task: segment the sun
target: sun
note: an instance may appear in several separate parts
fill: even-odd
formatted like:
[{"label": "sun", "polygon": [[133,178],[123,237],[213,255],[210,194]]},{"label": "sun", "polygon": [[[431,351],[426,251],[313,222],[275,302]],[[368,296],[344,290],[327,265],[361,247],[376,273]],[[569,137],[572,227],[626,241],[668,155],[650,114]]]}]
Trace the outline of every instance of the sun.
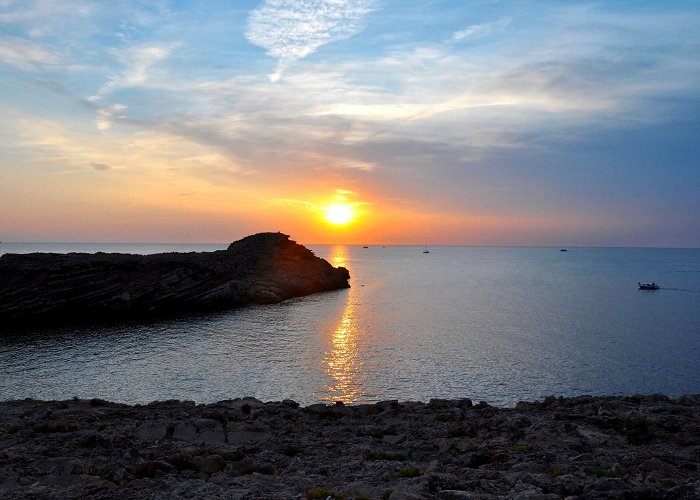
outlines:
[{"label": "sun", "polygon": [[352,206],[341,204],[334,204],[325,208],[325,220],[331,224],[341,226],[349,224],[356,215]]}]

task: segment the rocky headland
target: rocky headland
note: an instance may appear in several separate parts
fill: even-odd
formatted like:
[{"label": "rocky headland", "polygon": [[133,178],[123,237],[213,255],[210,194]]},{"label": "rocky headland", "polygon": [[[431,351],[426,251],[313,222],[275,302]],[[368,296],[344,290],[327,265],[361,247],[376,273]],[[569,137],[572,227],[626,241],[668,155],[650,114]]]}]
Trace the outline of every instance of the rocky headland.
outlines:
[{"label": "rocky headland", "polygon": [[432,400],[428,403],[388,401],[370,405],[316,404],[302,409],[293,401],[263,403],[249,397],[205,405],[184,401],[164,401],[136,407],[99,400],[38,401],[30,400],[0,402],[0,498],[158,498],[423,499],[550,498],[700,498],[700,394],[673,399],[657,396],[553,398],[500,409],[484,403],[474,404],[469,400]]},{"label": "rocky headland", "polygon": [[22,327],[48,324],[54,325],[100,321],[125,321],[225,309],[256,303],[273,303],[313,293],[349,287],[349,272],[343,267],[336,268],[281,233],[259,233],[234,242],[225,250],[210,252],[171,253],[144,255],[102,253],[90,254],[80,253],[58,254],[53,253],[7,254],[0,256],[0,325]]}]

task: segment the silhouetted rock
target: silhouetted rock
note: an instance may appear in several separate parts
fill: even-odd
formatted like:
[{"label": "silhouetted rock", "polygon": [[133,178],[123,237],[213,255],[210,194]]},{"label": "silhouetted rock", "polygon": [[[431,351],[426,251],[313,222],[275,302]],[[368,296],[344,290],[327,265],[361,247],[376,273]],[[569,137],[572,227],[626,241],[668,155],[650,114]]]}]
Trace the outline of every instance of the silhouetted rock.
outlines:
[{"label": "silhouetted rock", "polygon": [[97,253],[93,254],[78,253],[60,254],[51,253],[7,254],[0,256],[0,324],[33,325],[39,323],[57,324],[159,317],[183,313],[226,309],[249,304],[275,303],[294,297],[348,287],[349,271],[342,267],[335,268],[282,233],[259,233],[234,242],[225,250],[211,252],[169,253],[144,255]]}]

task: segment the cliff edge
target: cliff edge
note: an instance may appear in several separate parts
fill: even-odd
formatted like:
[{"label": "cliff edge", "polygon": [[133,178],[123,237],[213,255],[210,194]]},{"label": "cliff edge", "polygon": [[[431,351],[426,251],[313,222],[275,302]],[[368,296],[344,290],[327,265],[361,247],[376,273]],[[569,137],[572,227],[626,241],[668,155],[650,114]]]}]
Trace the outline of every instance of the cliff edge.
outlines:
[{"label": "cliff edge", "polygon": [[51,325],[163,317],[182,313],[221,310],[251,304],[273,303],[318,292],[348,288],[349,271],[342,267],[334,267],[282,233],[259,233],[234,242],[225,250],[210,252],[168,253],[145,255],[102,253],[91,254],[81,253],[57,254],[53,253],[7,254],[0,256],[0,323],[14,326]]}]

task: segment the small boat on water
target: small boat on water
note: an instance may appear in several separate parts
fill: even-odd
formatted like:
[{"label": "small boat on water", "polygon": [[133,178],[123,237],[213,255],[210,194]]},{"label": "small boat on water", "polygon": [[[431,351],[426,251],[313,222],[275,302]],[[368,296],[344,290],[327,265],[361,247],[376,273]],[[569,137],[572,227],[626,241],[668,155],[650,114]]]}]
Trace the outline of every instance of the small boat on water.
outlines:
[{"label": "small boat on water", "polygon": [[426,254],[429,253],[430,253],[427,246],[427,243],[426,243],[424,251],[422,253]]},{"label": "small boat on water", "polygon": [[650,283],[645,283],[639,282],[637,283],[639,291],[640,290],[657,290],[660,288],[659,285],[654,282]]},{"label": "small boat on water", "polygon": [[561,250],[560,248],[560,252],[565,252],[569,251],[565,248],[562,248]]}]

